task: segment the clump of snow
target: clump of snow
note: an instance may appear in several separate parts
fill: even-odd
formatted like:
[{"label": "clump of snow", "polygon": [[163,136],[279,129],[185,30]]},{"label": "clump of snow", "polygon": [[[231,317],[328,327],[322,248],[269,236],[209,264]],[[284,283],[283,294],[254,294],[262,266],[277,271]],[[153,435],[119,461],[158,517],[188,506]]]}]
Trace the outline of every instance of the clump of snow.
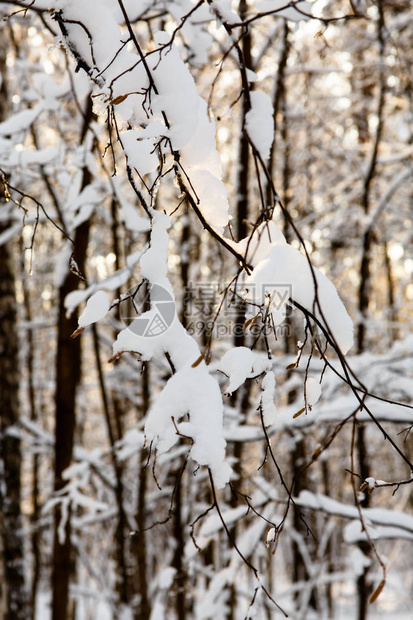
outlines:
[{"label": "clump of snow", "polygon": [[269,157],[271,147],[274,137],[274,112],[271,100],[267,94],[261,91],[254,91],[250,93],[251,105],[251,109],[247,112],[245,120],[246,130],[250,139],[264,160]]},{"label": "clump of snow", "polygon": [[[115,58],[118,51],[119,33],[119,27],[113,9],[113,3],[106,0],[69,0],[55,0],[54,6],[55,10],[62,10],[66,19],[78,20],[81,14],[82,23],[87,26],[87,31],[76,24],[67,24],[72,48],[74,47],[82,58],[92,67],[94,66],[94,58],[103,69]],[[89,34],[93,41],[93,55],[92,57]]]},{"label": "clump of snow", "polygon": [[314,316],[328,333],[332,335],[344,355],[353,346],[353,324],[332,282],[315,267],[311,267],[306,257],[286,242],[285,238],[272,222],[271,222],[262,224],[257,230],[252,239],[248,238],[232,246],[247,255],[247,260],[254,268],[252,274],[245,279],[245,300],[258,305],[264,305],[271,294],[271,309],[275,326],[280,324],[285,318],[284,309],[289,297]]},{"label": "clump of snow", "polygon": [[207,590],[203,593],[202,597],[197,597],[195,611],[196,609],[196,617],[200,620],[211,620],[215,618],[222,618],[222,611],[226,606],[226,601],[228,589],[228,584],[231,583],[233,575],[233,571],[229,566],[215,573],[209,583]]},{"label": "clump of snow", "polygon": [[5,136],[17,133],[21,131],[26,131],[33,123],[41,112],[42,108],[39,104],[33,108],[24,110],[13,115],[6,120],[0,123],[0,135]]},{"label": "clump of snow", "polygon": [[[148,360],[157,354],[168,353],[175,372],[153,404],[148,414],[145,429],[146,441],[154,443],[158,454],[166,453],[179,439],[180,434],[192,440],[191,456],[197,462],[210,468],[216,487],[221,488],[230,480],[231,468],[225,461],[225,452],[226,444],[223,434],[223,404],[219,385],[215,378],[211,376],[204,361],[194,365],[200,357],[200,351],[196,342],[183,327],[176,315],[164,331],[153,337],[144,336],[134,329],[134,323],[156,311],[156,300],[151,300],[152,308],[130,324],[130,326],[119,333],[113,349],[115,355],[125,351],[135,351],[141,354],[143,360]],[[167,276],[167,261],[169,217],[164,212],[154,211],[149,248],[140,259],[141,275],[151,283],[163,288],[173,301],[173,291]],[[187,415],[189,420],[182,420]]]},{"label": "clump of snow", "polygon": [[171,15],[175,18],[176,22],[181,28],[182,36],[185,41],[185,45],[190,52],[188,60],[191,65],[195,65],[204,66],[208,61],[208,53],[213,42],[213,39],[206,26],[210,20],[210,13],[207,3],[199,5],[195,13],[193,13],[191,18],[187,19],[183,19],[193,8],[193,3],[189,0],[181,0],[178,2],[169,3],[168,8]]},{"label": "clump of snow", "polygon": [[240,23],[240,18],[236,13],[232,11],[231,4],[231,0],[216,0],[210,4],[210,9],[214,14],[218,14],[221,19],[229,24],[236,23]]},{"label": "clump of snow", "polygon": [[176,569],[172,567],[168,567],[164,569],[163,569],[160,574],[158,580],[158,584],[159,588],[164,590],[168,589],[172,586],[174,578],[176,573]]},{"label": "clump of snow", "polygon": [[318,380],[313,377],[308,377],[305,383],[305,395],[306,403],[311,407],[317,403],[322,393],[322,389],[321,385]]},{"label": "clump of snow", "polygon": [[290,245],[274,245],[266,259],[260,262],[246,282],[253,292],[253,301],[260,304],[264,304],[266,292],[271,287],[275,288],[280,286],[291,287],[291,298],[315,316],[324,328],[333,335],[343,354],[347,353],[353,344],[353,324],[331,281],[315,267],[311,270],[308,259]]},{"label": "clump of snow", "polygon": [[[274,14],[295,22],[310,19],[312,6],[311,3],[305,0],[299,0],[292,3],[287,0],[264,0],[257,3],[257,10],[262,13],[278,11]],[[294,7],[289,5],[294,4]]]},{"label": "clump of snow", "polygon": [[[198,121],[198,108],[200,100],[193,77],[183,62],[175,45],[172,45],[158,54],[151,56],[150,62],[153,75],[159,95],[153,99],[152,107],[155,113],[165,112],[170,126],[168,134],[172,142],[174,150],[178,150],[187,144],[192,137],[196,129]],[[164,32],[157,32],[154,38],[157,45],[166,45],[170,43],[170,36]]]},{"label": "clump of snow", "polygon": [[[155,172],[159,167],[160,149],[165,156],[169,140],[173,151],[180,151],[179,171],[183,179],[190,178],[189,188],[203,215],[211,227],[221,235],[228,222],[228,203],[227,190],[221,179],[221,165],[215,142],[215,124],[208,114],[206,102],[199,96],[193,77],[181,57],[178,49],[167,32],[156,32],[154,38],[158,48],[147,57],[147,65],[151,74],[151,84],[143,64],[137,55],[123,46],[123,36],[119,26],[124,20],[117,4],[107,0],[89,0],[86,8],[83,0],[56,0],[56,7],[63,10],[66,18],[75,20],[80,12],[93,42],[93,59],[91,55],[89,38],[81,28],[68,23],[68,28],[70,43],[90,65],[97,78],[99,86],[94,98],[96,114],[105,114],[107,105],[112,104],[120,134],[120,141],[130,165],[138,171],[141,176]],[[206,18],[207,8],[199,7],[194,18],[180,25],[186,36],[205,35],[196,45],[200,57],[205,56],[205,37],[211,38],[199,20],[202,15]],[[189,2],[181,2],[171,8],[178,21],[193,5]]]},{"label": "clump of snow", "polygon": [[225,390],[225,394],[230,395],[244,383],[246,379],[259,375],[268,370],[271,364],[267,357],[257,354],[247,347],[240,346],[233,348],[226,352],[221,360],[217,365],[217,369],[223,373],[229,378],[229,382]]},{"label": "clump of snow", "polygon": [[[174,44],[169,46],[170,36],[164,32],[158,32],[155,36],[155,40],[158,45],[168,45],[167,49],[151,56],[151,65],[153,77],[159,94],[152,97],[152,110],[155,116],[151,123],[157,131],[151,131],[149,124],[145,131],[145,135],[152,135],[154,140],[148,140],[146,155],[150,152],[150,145],[156,143],[156,135],[169,137],[174,150],[180,150],[180,168],[185,179],[187,174],[191,180],[191,188],[195,193],[195,198],[204,217],[213,228],[221,234],[228,222],[228,203],[227,190],[221,179],[222,172],[220,158],[216,148],[215,133],[215,123],[209,116],[206,102],[199,95],[192,76],[183,62]],[[159,121],[165,113],[170,128],[165,127]],[[131,149],[128,149],[128,157],[134,159]],[[152,159],[148,164],[154,164],[156,160]]]},{"label": "clump of snow", "polygon": [[258,76],[257,73],[256,73],[250,69],[246,68],[246,71],[248,82],[252,83],[258,80]]},{"label": "clump of snow", "polygon": [[70,317],[74,310],[83,302],[87,299],[94,293],[95,289],[95,285],[93,285],[86,289],[75,290],[70,292],[65,298],[64,303],[66,310],[66,318]]},{"label": "clump of snow", "polygon": [[[60,288],[63,284],[69,269],[70,259],[73,252],[73,248],[71,242],[67,240],[63,246],[62,249],[57,258],[54,269],[54,277],[53,281],[56,288]],[[70,309],[70,304],[66,306],[66,301],[71,294],[70,292],[65,299],[65,307]],[[68,317],[72,313],[73,309],[68,313]],[[72,293],[76,293],[81,291],[72,291]]]},{"label": "clump of snow", "polygon": [[116,445],[116,452],[117,458],[121,461],[125,461],[142,449],[144,442],[144,435],[141,431],[136,428],[132,428],[127,431],[122,438]]},{"label": "clump of snow", "polygon": [[[95,208],[101,201],[101,195],[97,184],[91,183],[81,190],[79,194],[72,200],[66,211],[66,212],[72,216],[71,229],[77,228],[80,224],[89,219]],[[83,161],[83,153],[80,154]]]},{"label": "clump of snow", "polygon": [[363,574],[366,568],[372,564],[372,560],[365,555],[357,546],[351,550],[347,561],[353,574],[357,577]]},{"label": "clump of snow", "polygon": [[226,352],[219,365],[219,370],[229,377],[229,382],[225,390],[226,394],[230,394],[241,386],[252,371],[253,355],[252,351],[247,347],[236,347]]},{"label": "clump of snow", "polygon": [[159,159],[152,139],[142,137],[142,132],[138,130],[130,130],[122,133],[121,136],[122,145],[128,158],[129,165],[137,170],[141,176],[143,176],[156,170],[159,164]]},{"label": "clump of snow", "polygon": [[149,218],[142,217],[138,214],[137,207],[124,200],[120,200],[121,214],[121,218],[124,223],[125,227],[130,231],[135,232],[146,232],[150,229],[150,225]]},{"label": "clump of snow", "polygon": [[266,544],[267,548],[272,542],[275,542],[276,538],[276,529],[273,527],[268,530],[266,538]]},{"label": "clump of snow", "polygon": [[109,311],[110,303],[105,291],[99,291],[88,299],[86,306],[79,318],[79,327],[83,328],[104,318]]},{"label": "clump of snow", "polygon": [[287,242],[283,234],[273,221],[271,220],[263,223],[256,229],[252,237],[247,237],[233,244],[235,249],[241,254],[245,256],[247,263],[248,263],[255,267],[261,261],[267,257],[273,245],[285,245]]},{"label": "clump of snow", "polygon": [[[194,442],[191,451],[192,457],[201,465],[206,465],[210,468],[216,487],[221,488],[228,482],[231,472],[229,464],[224,462],[226,443],[222,434],[222,424],[223,408],[222,399],[218,384],[208,371],[206,366],[203,362],[196,367],[188,366],[183,368],[170,378],[149,412],[145,428],[145,434],[148,442],[156,441],[157,452],[161,454],[169,450],[178,440],[180,434],[191,438]],[[188,413],[189,421],[185,422],[179,421]]]},{"label": "clump of snow", "polygon": [[151,235],[150,240],[150,246],[140,260],[141,272],[143,277],[147,279],[152,283],[156,282],[163,285],[166,285],[168,243],[169,239],[167,231],[170,226],[170,220],[168,216],[165,212],[154,212],[153,214]]},{"label": "clump of snow", "polygon": [[11,153],[8,159],[8,164],[10,167],[21,166],[29,166],[33,164],[40,165],[45,165],[50,163],[58,157],[59,149],[54,146],[50,146],[43,149],[27,149],[20,151],[14,149]]},{"label": "clump of snow", "polygon": [[200,98],[197,113],[197,125],[191,138],[181,150],[182,167],[189,176],[197,198],[201,212],[210,225],[221,234],[228,222],[228,213],[229,209],[227,188],[221,180],[222,174],[222,168],[220,158],[216,146],[215,134],[216,129],[214,120],[209,117],[206,102]]}]

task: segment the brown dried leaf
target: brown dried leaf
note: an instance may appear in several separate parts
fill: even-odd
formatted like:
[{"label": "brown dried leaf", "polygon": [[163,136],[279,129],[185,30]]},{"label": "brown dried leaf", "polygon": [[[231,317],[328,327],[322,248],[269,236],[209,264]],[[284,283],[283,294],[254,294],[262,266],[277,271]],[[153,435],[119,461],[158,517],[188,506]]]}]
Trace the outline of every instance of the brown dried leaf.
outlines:
[{"label": "brown dried leaf", "polygon": [[73,339],[75,339],[78,335],[84,331],[85,327],[79,327],[72,333],[70,337]]},{"label": "brown dried leaf", "polygon": [[257,322],[259,316],[258,314],[256,315],[250,319],[249,319],[244,323],[243,330],[245,332],[249,326],[250,330],[254,327]]},{"label": "brown dried leaf", "polygon": [[111,105],[117,105],[123,102],[128,96],[128,94],[124,94],[126,95],[121,95],[116,97],[112,100],[110,102]]},{"label": "brown dried leaf", "polygon": [[249,319],[244,323],[243,328],[244,333],[250,324],[251,324],[255,317]]},{"label": "brown dried leaf", "polygon": [[203,352],[199,357],[191,366],[193,368],[197,367],[203,360],[205,355]]},{"label": "brown dried leaf", "polygon": [[119,359],[122,354],[126,352],[124,351],[120,351],[111,357],[108,361],[108,363],[112,363],[118,359]]},{"label": "brown dried leaf", "polygon": [[382,591],[385,585],[387,579],[383,578],[379,585],[373,593],[369,600],[369,604],[373,604],[377,598],[378,598]]}]

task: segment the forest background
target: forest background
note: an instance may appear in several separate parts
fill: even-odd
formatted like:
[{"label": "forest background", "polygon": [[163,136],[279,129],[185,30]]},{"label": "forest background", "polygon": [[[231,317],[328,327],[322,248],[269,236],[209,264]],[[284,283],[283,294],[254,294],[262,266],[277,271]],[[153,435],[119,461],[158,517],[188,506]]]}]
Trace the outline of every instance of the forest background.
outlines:
[{"label": "forest background", "polygon": [[0,618],[9,620],[206,619],[410,618],[413,596],[412,548],[413,252],[413,10],[410,0],[227,1],[223,0],[2,0],[0,36]]}]

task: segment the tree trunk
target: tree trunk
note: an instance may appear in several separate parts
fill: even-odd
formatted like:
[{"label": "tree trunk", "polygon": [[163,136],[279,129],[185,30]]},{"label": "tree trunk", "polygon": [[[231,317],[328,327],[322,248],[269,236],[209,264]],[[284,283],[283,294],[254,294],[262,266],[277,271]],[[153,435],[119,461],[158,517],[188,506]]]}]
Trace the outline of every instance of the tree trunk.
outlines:
[{"label": "tree trunk", "polygon": [[[59,291],[58,343],[56,363],[56,390],[55,399],[56,415],[55,438],[55,481],[54,488],[56,492],[64,487],[63,472],[70,465],[72,457],[76,415],[76,392],[80,381],[81,371],[81,342],[80,338],[73,339],[69,338],[78,326],[78,316],[75,311],[70,318],[66,317],[66,309],[63,304],[67,295],[78,287],[79,278],[70,271]],[[52,587],[53,596],[52,607],[52,620],[66,620],[68,611],[69,579],[74,570],[74,563],[70,538],[70,516],[67,522],[65,530],[65,539],[62,545],[59,540],[58,529],[61,517],[61,512],[58,506],[55,511],[54,528]],[[75,234],[76,261],[80,271],[83,272],[89,233],[89,221],[78,227]]]},{"label": "tree trunk", "polygon": [[[379,92],[377,108],[377,125],[374,136],[370,158],[365,178],[362,199],[362,207],[366,216],[370,211],[371,185],[377,171],[377,157],[383,129],[383,115],[385,99],[384,50],[384,17],[382,0],[378,1],[379,16],[377,24],[377,37],[380,52],[379,73]],[[366,323],[372,290],[372,252],[374,241],[374,233],[372,227],[368,227],[363,236],[362,254],[360,266],[359,301],[358,307],[360,318],[357,334],[357,353],[362,354],[366,347]],[[372,586],[368,578],[369,566],[365,566],[361,574],[357,579],[356,585],[358,597],[358,620],[366,620],[368,601],[372,591]],[[359,474],[364,481],[369,475],[368,456],[365,425],[361,424],[357,427],[356,443],[358,459]],[[368,558],[372,555],[370,546],[367,541],[357,543],[361,552]],[[369,504],[369,496],[366,492],[360,504],[363,508],[367,508]],[[365,142],[365,134],[359,131],[360,142]]]},{"label": "tree trunk", "polygon": [[96,364],[104,414],[111,451],[111,455],[115,476],[115,495],[118,513],[118,518],[115,535],[116,550],[115,554],[117,566],[117,578],[116,583],[120,601],[126,604],[129,602],[129,590],[128,577],[126,563],[125,538],[125,529],[127,521],[123,504],[123,484],[122,480],[123,470],[122,465],[117,458],[116,449],[116,442],[114,426],[109,405],[109,400],[104,377],[100,356],[99,334],[96,324],[92,324],[92,332]]},{"label": "tree trunk", "polygon": [[[246,115],[249,110],[249,99],[244,92],[241,123],[240,146],[238,157],[237,196],[236,212],[237,216],[237,241],[247,237],[247,222],[249,214],[249,166],[250,158],[249,141],[243,129]],[[245,321],[245,310],[244,305],[240,304],[237,313],[234,328],[233,343],[235,347],[245,346],[245,333],[243,328]],[[237,485],[241,488],[242,480],[242,458],[243,446],[242,442],[235,442],[233,449],[234,464],[233,468],[237,481]],[[247,29],[243,31],[242,46],[243,61],[246,69],[252,69],[252,43],[250,31]],[[239,407],[241,416],[240,424],[243,424],[244,413],[248,406],[249,393],[248,386],[243,386],[232,399],[233,406]],[[237,597],[235,585],[231,586],[228,619],[235,620],[237,612]],[[239,0],[239,14],[242,21],[246,17],[248,8],[246,0]],[[238,498],[236,494],[232,493],[230,501],[232,507],[237,506]],[[234,541],[236,541],[236,526],[230,530]]]},{"label": "tree trunk", "polygon": [[[368,601],[372,592],[372,586],[368,579],[369,566],[365,566],[362,572],[357,579],[356,585],[358,596],[358,620],[366,620],[367,614]],[[366,429],[365,424],[359,424],[356,433],[356,441],[358,457],[359,473],[362,479],[366,479],[369,475],[368,454],[365,435]],[[357,544],[360,550],[368,559],[372,555],[370,546],[367,541],[361,541]],[[368,508],[370,497],[366,490],[363,498],[360,502],[361,508]]]},{"label": "tree trunk", "polygon": [[[147,544],[145,508],[147,484],[147,455],[146,451],[143,447],[140,452],[140,461],[138,487],[138,493],[136,515],[137,530],[134,534],[131,547],[135,557],[136,563],[136,567],[137,587],[140,598],[136,616],[136,620],[149,620],[151,609],[148,588],[149,577],[148,570],[148,561]],[[143,366],[142,377],[142,418],[146,417],[150,404],[150,367],[148,362]]]},{"label": "tree trunk", "polygon": [[[7,620],[27,620],[29,613],[24,574],[24,551],[23,528],[21,509],[21,485],[20,478],[22,461],[20,439],[15,431],[19,421],[19,402],[18,398],[19,378],[17,315],[17,305],[15,291],[15,279],[12,240],[0,246],[0,536],[1,540],[0,547],[0,584],[0,618]],[[0,122],[4,120],[7,106],[6,59],[8,44],[4,30],[0,32]],[[8,228],[7,205],[1,200],[0,211],[2,218],[0,222],[0,234]],[[0,180],[0,196],[4,196],[3,185]]]},{"label": "tree trunk", "polygon": [[[55,404],[56,419],[55,434],[55,459],[54,488],[56,492],[64,487],[63,472],[71,464],[76,418],[76,394],[81,375],[81,338],[71,339],[71,335],[78,327],[78,316],[76,312],[67,318],[64,302],[67,295],[78,288],[80,278],[70,270],[59,290],[58,325],[58,336],[56,362],[56,381]],[[70,515],[65,528],[65,539],[62,545],[59,540],[58,529],[61,518],[61,510],[57,506],[54,517],[54,534],[52,568],[52,620],[64,620],[68,618],[69,584],[70,577],[74,570],[74,563],[70,538]],[[74,258],[80,273],[84,273],[84,269],[89,237],[90,223],[88,219],[76,229],[74,239]],[[83,143],[92,115],[92,103],[89,97],[80,139]],[[91,175],[86,167],[83,171],[82,189],[90,183]]]},{"label": "tree trunk", "polygon": [[[5,609],[2,618],[6,620],[27,620],[30,614],[28,609],[24,573],[24,552],[23,529],[21,510],[21,486],[20,477],[22,460],[21,453],[20,438],[16,432],[19,421],[19,403],[18,399],[19,379],[17,319],[17,310],[15,294],[15,283],[13,265],[13,256],[11,242],[0,246],[0,452],[0,523],[3,551],[1,560],[2,564]],[[0,224],[0,234],[7,228]]]},{"label": "tree trunk", "polygon": [[[31,460],[32,466],[32,487],[31,491],[32,505],[32,511],[30,516],[31,534],[31,548],[33,565],[32,570],[30,590],[30,601],[32,620],[35,620],[37,595],[38,584],[40,576],[41,556],[40,538],[38,528],[38,523],[40,515],[39,488],[39,455],[35,452],[32,456]],[[37,424],[38,416],[36,408],[35,389],[35,346],[33,338],[33,329],[27,329],[25,336],[27,343],[27,355],[26,359],[27,381],[27,398],[29,403],[30,415],[30,419]],[[24,315],[24,319],[30,325],[32,317],[29,283],[24,273],[24,245],[21,237],[19,247],[21,258],[21,273]]]}]

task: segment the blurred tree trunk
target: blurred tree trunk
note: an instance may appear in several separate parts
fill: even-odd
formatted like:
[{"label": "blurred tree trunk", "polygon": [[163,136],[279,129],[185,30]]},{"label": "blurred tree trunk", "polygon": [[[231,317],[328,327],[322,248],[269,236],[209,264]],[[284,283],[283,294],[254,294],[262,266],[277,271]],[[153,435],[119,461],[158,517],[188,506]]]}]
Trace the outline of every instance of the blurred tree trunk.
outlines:
[{"label": "blurred tree trunk", "polygon": [[[279,57],[273,97],[274,123],[274,139],[270,151],[270,156],[268,162],[268,169],[273,179],[275,164],[275,157],[278,145],[277,140],[277,134],[279,123],[279,116],[281,104],[284,100],[285,88],[285,76],[288,58],[291,45],[289,39],[289,27],[286,19],[283,25],[283,32]],[[267,208],[274,202],[271,184],[267,182],[266,191],[266,196]]]},{"label": "blurred tree trunk", "polygon": [[[238,170],[236,190],[237,199],[236,210],[236,232],[238,241],[246,237],[248,233],[247,223],[249,215],[249,180],[250,152],[249,141],[244,128],[246,115],[250,108],[248,93],[243,93],[240,140],[238,159]],[[243,328],[245,321],[245,306],[235,301],[238,307],[234,328],[233,343],[235,347],[245,346],[245,333]],[[232,398],[233,406],[239,410],[240,424],[244,424],[249,402],[249,387],[246,383]],[[242,442],[235,442],[233,449],[234,464],[233,468],[238,489],[242,487],[242,460],[243,446]],[[244,29],[241,43],[244,66],[252,71],[252,42],[250,30]],[[237,612],[237,601],[236,586],[232,585],[230,593],[229,613],[228,620],[235,620]],[[247,0],[239,0],[239,13],[241,20],[245,19],[248,11]],[[235,507],[238,503],[238,496],[232,492],[230,500],[231,506]],[[236,526],[230,531],[235,542],[237,533]]]},{"label": "blurred tree trunk", "polygon": [[[183,457],[177,459],[176,464],[171,472],[171,476],[174,486],[173,529],[174,543],[175,547],[173,556],[172,565],[176,571],[175,581],[176,597],[175,604],[177,617],[181,620],[185,620],[187,616],[187,581],[184,558],[185,534],[184,529],[187,524],[183,519],[185,499],[183,496],[183,488],[182,481],[184,464]],[[188,291],[189,279],[189,258],[190,222],[188,213],[185,213],[181,236],[181,262],[180,266],[181,284],[183,291]],[[187,294],[184,294],[181,315],[180,319],[184,327],[187,327],[188,309],[188,305],[190,301]]]},{"label": "blurred tree trunk", "polygon": [[[147,452],[143,447],[140,452],[137,505],[136,510],[136,517],[137,530],[132,538],[131,549],[134,555],[136,564],[136,588],[139,595],[139,603],[135,617],[136,620],[149,620],[150,616],[151,608],[148,589],[149,579],[149,565],[147,547],[146,518],[145,509],[146,495],[148,478],[147,473]],[[142,418],[146,417],[150,404],[150,366],[147,361],[142,368]]]},{"label": "blurred tree trunk", "polygon": [[[56,415],[55,438],[55,461],[54,488],[56,492],[64,487],[63,472],[71,464],[76,418],[76,394],[81,376],[81,338],[71,339],[71,335],[78,325],[77,311],[67,318],[64,302],[67,295],[78,288],[80,278],[70,270],[59,289],[57,339],[55,407]],[[65,527],[65,541],[59,541],[58,529],[61,518],[61,511],[57,506],[54,518],[54,534],[52,568],[52,620],[65,620],[68,616],[69,585],[70,577],[74,570],[74,562],[70,537],[70,516]],[[81,275],[84,271],[89,236],[90,223],[88,219],[76,229],[74,239],[74,258]],[[88,98],[80,142],[84,141],[92,116],[92,102]],[[82,189],[90,183],[91,177],[89,170],[85,167],[83,171]]]},{"label": "blurred tree trunk", "polygon": [[[378,152],[382,136],[384,119],[383,118],[385,99],[384,49],[384,18],[381,0],[378,3],[379,11],[379,17],[377,25],[377,37],[379,45],[379,90],[377,106],[377,125],[373,139],[370,157],[367,166],[367,170],[363,184],[363,191],[361,201],[365,217],[370,213],[371,193],[372,182],[377,172],[377,164]],[[360,315],[360,320],[357,333],[357,352],[361,353],[365,350],[366,338],[366,323],[372,290],[372,251],[375,238],[373,226],[368,226],[363,234],[362,245],[362,253],[360,265],[359,298],[358,308]],[[359,139],[362,145],[366,140],[364,132],[359,127]],[[362,117],[368,118],[368,112],[366,108]],[[366,89],[366,107],[369,91]]]},{"label": "blurred tree trunk", "polygon": [[107,391],[101,360],[99,337],[98,329],[95,323],[91,327],[93,339],[96,367],[101,394],[103,410],[106,424],[111,452],[111,456],[115,477],[115,494],[118,517],[115,535],[115,542],[116,544],[115,555],[117,567],[117,575],[116,584],[119,598],[122,603],[128,604],[129,600],[129,587],[126,563],[125,536],[125,529],[127,524],[127,520],[123,504],[124,489],[122,480],[123,472],[122,465],[117,456],[116,449],[116,442],[119,438],[116,435],[116,419],[114,422],[109,404],[108,389]]},{"label": "blurred tree trunk", "polygon": [[398,315],[395,296],[395,280],[390,256],[389,251],[388,244],[385,240],[383,244],[384,259],[387,282],[387,291],[388,313],[388,319],[390,323],[390,345],[398,339],[399,330],[397,326],[398,320]]},{"label": "blurred tree trunk", "polygon": [[[9,241],[0,246],[0,539],[0,619],[5,620],[27,620],[29,613],[24,573],[24,551],[23,528],[21,509],[21,467],[22,463],[20,439],[16,428],[19,422],[19,366],[18,353],[19,347],[17,325],[17,305],[15,289],[15,277],[13,255],[13,242]],[[8,45],[4,30],[0,30],[0,122],[4,120],[7,105],[6,56]],[[0,236],[9,226],[8,207],[2,199],[0,205]],[[0,180],[0,197],[4,196],[3,185]]]},{"label": "blurred tree trunk", "polygon": [[[20,479],[22,462],[20,440],[17,428],[19,421],[19,402],[18,397],[19,377],[17,315],[13,261],[12,242],[0,245],[0,528],[2,540],[2,552],[0,574],[2,578],[2,597],[6,606],[0,613],[1,620],[26,620],[30,616],[28,608],[24,572],[24,555],[23,526],[21,510],[21,484]],[[0,222],[0,234],[7,228],[7,224]],[[4,211],[4,204],[0,204]]]},{"label": "blurred tree trunk", "polygon": [[[30,601],[32,620],[35,620],[37,595],[37,591],[40,577],[41,557],[41,544],[39,532],[39,521],[41,508],[39,498],[39,454],[35,451],[31,458],[32,474],[32,484],[31,493],[32,511],[30,515],[32,564],[32,571],[30,589]],[[33,329],[26,329],[25,337],[27,344],[26,366],[27,378],[27,388],[26,395],[29,406],[29,412],[30,418],[34,423],[38,423],[38,416],[36,404],[36,399],[35,354],[35,345],[33,335]],[[32,320],[32,315],[29,283],[24,272],[24,246],[23,239],[20,237],[19,249],[21,258],[20,262],[21,282],[21,287],[23,298],[23,317],[29,326]]]},{"label": "blurred tree trunk", "polygon": [[[379,89],[377,107],[377,125],[372,141],[371,152],[364,181],[362,199],[362,206],[365,217],[370,213],[371,193],[372,182],[377,172],[377,162],[379,146],[381,141],[384,121],[383,117],[385,98],[384,51],[385,44],[384,37],[384,17],[382,0],[378,0],[377,40],[379,47]],[[374,229],[369,225],[363,235],[362,244],[362,254],[360,263],[359,300],[358,308],[360,317],[357,334],[357,353],[362,354],[366,348],[366,324],[372,291],[372,252],[375,239]],[[364,481],[370,474],[370,468],[365,424],[358,424],[356,431],[356,443],[358,458],[359,474]],[[368,577],[369,565],[366,565],[357,580],[358,606],[358,620],[365,620],[367,616],[368,601],[372,591],[372,585]],[[359,130],[359,139],[362,144],[368,137],[368,110],[366,101],[366,106],[362,108],[365,121],[360,125],[365,127],[364,131]],[[368,558],[372,555],[370,545],[365,541],[361,541],[358,545],[362,553]],[[360,504],[364,508],[368,508],[370,496],[365,492]],[[371,77],[366,77],[370,89]],[[370,94],[368,89],[365,94]]]}]

